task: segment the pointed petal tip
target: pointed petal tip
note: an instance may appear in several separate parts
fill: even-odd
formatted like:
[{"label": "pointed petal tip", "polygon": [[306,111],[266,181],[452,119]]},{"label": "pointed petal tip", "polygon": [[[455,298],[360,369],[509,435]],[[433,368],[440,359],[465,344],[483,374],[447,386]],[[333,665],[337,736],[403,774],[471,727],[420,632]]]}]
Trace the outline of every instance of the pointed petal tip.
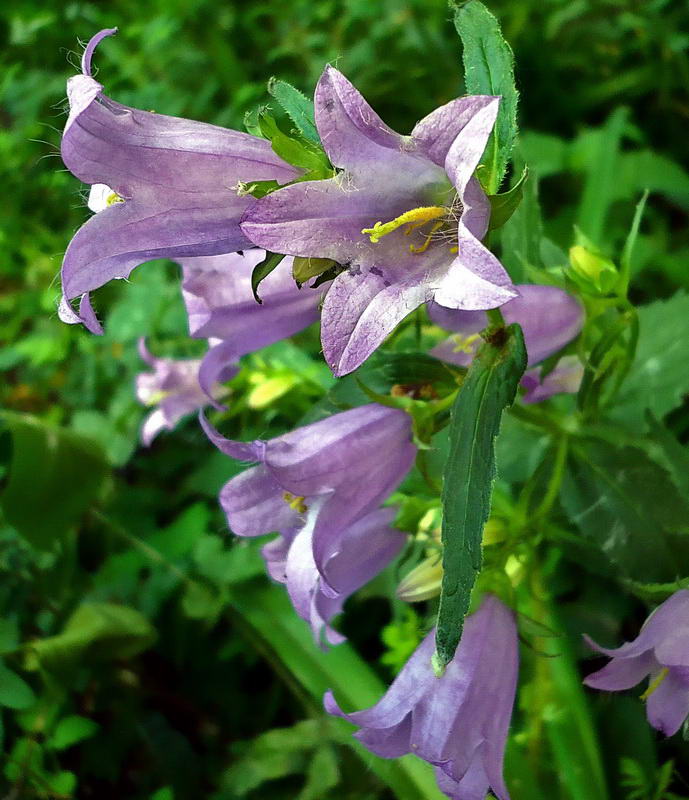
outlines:
[{"label": "pointed petal tip", "polygon": [[81,59],[81,68],[82,74],[88,77],[92,77],[92,57],[97,47],[103,39],[118,33],[118,27],[102,29],[92,37],[87,44]]}]

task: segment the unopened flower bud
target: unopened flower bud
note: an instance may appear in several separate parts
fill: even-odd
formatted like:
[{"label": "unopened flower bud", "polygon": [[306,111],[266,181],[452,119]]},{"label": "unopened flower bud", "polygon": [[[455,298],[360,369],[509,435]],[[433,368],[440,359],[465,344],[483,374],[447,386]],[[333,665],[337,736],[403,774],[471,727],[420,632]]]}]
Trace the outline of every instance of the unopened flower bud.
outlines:
[{"label": "unopened flower bud", "polygon": [[587,288],[592,288],[601,293],[606,294],[612,290],[618,281],[618,272],[614,263],[609,259],[581,245],[576,245],[570,248],[569,253],[571,268],[575,281]]}]

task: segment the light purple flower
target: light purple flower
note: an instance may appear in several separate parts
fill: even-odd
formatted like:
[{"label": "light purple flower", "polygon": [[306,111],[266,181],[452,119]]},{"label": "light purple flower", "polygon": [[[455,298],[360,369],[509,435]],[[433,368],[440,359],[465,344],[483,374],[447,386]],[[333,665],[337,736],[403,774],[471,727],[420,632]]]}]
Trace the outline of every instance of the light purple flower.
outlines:
[{"label": "light purple flower", "polygon": [[292,258],[285,258],[260,284],[261,305],[255,301],[251,286],[252,269],[265,257],[265,250],[253,249],[242,253],[180,259],[184,276],[182,288],[189,321],[190,336],[198,338],[212,338],[222,340],[209,350],[200,368],[199,379],[202,387],[207,391],[217,379],[218,374],[230,364],[237,362],[241,356],[288,337],[307,327],[318,319],[318,307],[326,286],[314,290],[306,286],[298,289],[292,275]]},{"label": "light purple flower", "polygon": [[331,562],[342,547],[343,536],[349,527],[379,506],[400,483],[412,465],[417,450],[411,441],[411,419],[404,411],[370,404],[339,413],[271,440],[245,443],[225,439],[201,416],[202,426],[211,440],[222,452],[236,459],[260,463],[229,481],[221,491],[220,500],[232,531],[239,536],[256,536],[275,531],[285,533],[310,525],[312,557],[322,579],[322,590],[334,597],[342,591],[340,573]]},{"label": "light purple flower", "polygon": [[636,639],[616,649],[603,648],[586,636],[587,643],[594,649],[612,658],[605,667],[587,677],[584,682],[587,686],[605,691],[619,691],[631,688],[649,676],[649,686],[645,694],[647,718],[652,726],[667,736],[675,734],[689,715],[689,590],[679,590],[657,608],[646,621]]},{"label": "light purple flower", "polygon": [[[268,141],[242,133],[199,122],[143,111],[119,104],[102,93],[103,86],[91,77],[91,60],[97,44],[117,29],[106,29],[93,36],[82,57],[82,74],[68,79],[67,90],[70,109],[61,144],[62,159],[69,170],[84,183],[91,184],[90,207],[101,209],[77,231],[66,251],[62,267],[63,298],[59,312],[65,322],[83,322],[96,333],[102,331],[90,305],[88,293],[115,278],[126,278],[136,266],[150,259],[208,255],[233,252],[251,246],[239,228],[239,220],[254,198],[238,196],[236,189],[239,182],[275,179],[282,184],[294,179],[299,173],[275,154]],[[70,300],[82,297],[79,314],[72,310]]]},{"label": "light purple flower", "polygon": [[333,259],[348,268],[335,279],[325,299],[322,314],[322,342],[326,360],[337,376],[345,374],[359,366],[406,315],[431,298],[450,308],[483,309],[496,307],[517,296],[506,271],[480,240],[487,230],[491,207],[474,174],[497,116],[499,97],[483,96],[462,97],[439,108],[417,124],[410,137],[390,130],[343,74],[328,65],[315,92],[315,117],[322,144],[333,165],[343,170],[332,179],[297,183],[262,198],[247,211],[241,229],[257,244],[275,252]]},{"label": "light purple flower", "polygon": [[[517,323],[522,327],[528,356],[528,365],[533,367],[560,350],[580,333],[584,320],[584,311],[579,302],[566,292],[556,287],[535,285],[517,285],[520,296],[502,306],[501,311],[507,324]],[[464,367],[470,364],[482,340],[478,333],[489,325],[487,317],[483,311],[472,312],[448,309],[431,302],[428,307],[430,317],[439,326],[455,332],[452,336],[432,349],[431,354],[440,359]],[[576,393],[583,377],[583,367],[577,357],[565,357],[542,382],[539,369],[532,369],[523,376],[522,384],[527,390],[522,400],[527,403],[540,402],[557,393]]]},{"label": "light purple flower", "polygon": [[[181,418],[206,406],[211,401],[199,384],[199,376],[200,359],[185,359],[157,358],[152,355],[146,346],[145,342],[142,338],[139,342],[139,352],[143,360],[152,367],[153,372],[140,372],[136,379],[136,392],[138,400],[145,406],[157,406],[145,419],[141,432],[142,442],[148,447],[156,435],[163,429],[173,429]],[[217,384],[211,387],[213,397],[218,400],[223,394],[223,388]],[[228,368],[222,376],[223,380],[228,380],[237,369]]]},{"label": "light purple flower", "polygon": [[501,800],[510,800],[502,774],[502,763],[516,689],[518,666],[518,637],[513,613],[495,596],[486,594],[478,611],[467,618],[458,651],[441,678],[436,677],[430,662],[435,649],[434,630],[428,634],[381,700],[370,709],[347,714],[342,711],[329,691],[324,698],[327,712],[347,719],[360,727],[355,736],[374,754],[393,759],[411,752],[437,767],[439,787],[449,796],[458,800],[484,800],[489,789]]},{"label": "light purple flower", "polygon": [[288,592],[297,613],[310,624],[316,642],[321,643],[324,635],[329,644],[340,644],[345,638],[328,624],[340,612],[347,598],[383,570],[403,548],[406,540],[405,534],[388,527],[397,512],[393,507],[372,511],[355,522],[342,534],[339,545],[340,549],[328,562],[329,580],[339,588],[336,593],[329,589],[327,594],[323,588],[323,581],[313,558],[312,539],[317,514],[307,514],[307,522],[300,528],[288,531],[264,547],[262,551],[270,574],[275,580],[286,584]]},{"label": "light purple flower", "polygon": [[521,385],[527,390],[522,397],[522,401],[528,404],[539,403],[554,395],[563,393],[576,394],[579,390],[584,374],[584,367],[577,356],[564,356],[555,368],[542,379],[540,369],[529,370],[522,378]]}]

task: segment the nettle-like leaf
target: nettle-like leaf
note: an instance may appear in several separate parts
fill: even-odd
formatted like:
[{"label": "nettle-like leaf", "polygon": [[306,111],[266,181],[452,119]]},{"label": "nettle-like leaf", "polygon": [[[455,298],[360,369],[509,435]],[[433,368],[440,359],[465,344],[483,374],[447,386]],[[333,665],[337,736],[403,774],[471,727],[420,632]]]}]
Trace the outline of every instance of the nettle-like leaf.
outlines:
[{"label": "nettle-like leaf", "polygon": [[501,100],[497,120],[484,154],[482,166],[478,174],[489,194],[496,194],[505,174],[517,131],[517,121],[516,117],[518,97],[514,76],[514,57],[510,47],[503,37],[497,19],[479,0],[471,0],[465,3],[455,3],[454,22],[463,44],[463,60],[467,93],[500,96]]},{"label": "nettle-like leaf", "polygon": [[561,502],[572,523],[577,526],[583,536],[603,552],[622,577],[641,582],[669,582],[689,573],[689,503],[678,491],[669,474],[642,449],[630,446],[619,447],[600,440],[580,440],[572,443],[566,476],[561,491]]},{"label": "nettle-like leaf", "polygon": [[636,430],[646,426],[645,414],[648,409],[656,418],[661,418],[680,404],[683,398],[689,391],[689,357],[687,353],[687,343],[689,339],[689,296],[684,292],[679,292],[668,300],[660,300],[638,309],[640,332],[635,359],[620,390],[611,413],[614,418]]},{"label": "nettle-like leaf", "polygon": [[521,328],[516,324],[488,333],[469,369],[453,407],[449,432],[450,450],[445,470],[442,496],[443,512],[442,536],[443,548],[443,579],[436,635],[436,668],[440,671],[452,660],[462,632],[464,618],[469,608],[471,593],[482,564],[481,544],[484,525],[489,515],[492,486],[495,475],[495,456],[494,441],[499,431],[502,413],[514,400],[519,383],[526,367],[527,358]]}]

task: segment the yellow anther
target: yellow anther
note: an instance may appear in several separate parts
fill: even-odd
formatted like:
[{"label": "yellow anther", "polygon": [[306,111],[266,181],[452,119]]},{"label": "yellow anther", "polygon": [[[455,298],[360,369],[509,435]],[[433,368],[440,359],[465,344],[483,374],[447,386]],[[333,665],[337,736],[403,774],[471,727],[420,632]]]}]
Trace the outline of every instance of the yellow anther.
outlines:
[{"label": "yellow anther", "polygon": [[409,248],[410,252],[418,254],[426,251],[432,239],[434,233],[444,224],[442,220],[434,223],[426,237],[424,243],[418,247],[411,244]]},{"label": "yellow anther", "polygon": [[375,244],[383,237],[405,225],[409,225],[410,227],[407,234],[416,228],[435,220],[446,217],[450,210],[444,207],[431,206],[429,207],[419,207],[406,212],[392,220],[384,223],[380,221],[376,222],[372,228],[368,228],[362,229],[361,233],[369,235],[370,241]]},{"label": "yellow anther", "polygon": [[302,496],[295,496],[288,492],[284,492],[282,496],[284,501],[293,509],[299,513],[304,514],[308,511],[308,507],[305,503],[305,498]]},{"label": "yellow anther", "polygon": [[118,203],[123,203],[124,199],[120,195],[113,191],[106,197],[106,206],[111,206]]},{"label": "yellow anther", "polygon": [[454,334],[451,338],[454,344],[453,352],[462,352],[471,355],[475,352],[477,342],[480,341],[481,337],[479,333],[476,333],[468,336],[464,336],[461,334]]},{"label": "yellow anther", "polygon": [[645,701],[653,694],[663,681],[669,672],[668,668],[663,668],[649,685],[645,692],[639,698]]},{"label": "yellow anther", "polygon": [[450,253],[456,254],[457,252],[458,254],[458,246],[454,246],[450,248]]}]

